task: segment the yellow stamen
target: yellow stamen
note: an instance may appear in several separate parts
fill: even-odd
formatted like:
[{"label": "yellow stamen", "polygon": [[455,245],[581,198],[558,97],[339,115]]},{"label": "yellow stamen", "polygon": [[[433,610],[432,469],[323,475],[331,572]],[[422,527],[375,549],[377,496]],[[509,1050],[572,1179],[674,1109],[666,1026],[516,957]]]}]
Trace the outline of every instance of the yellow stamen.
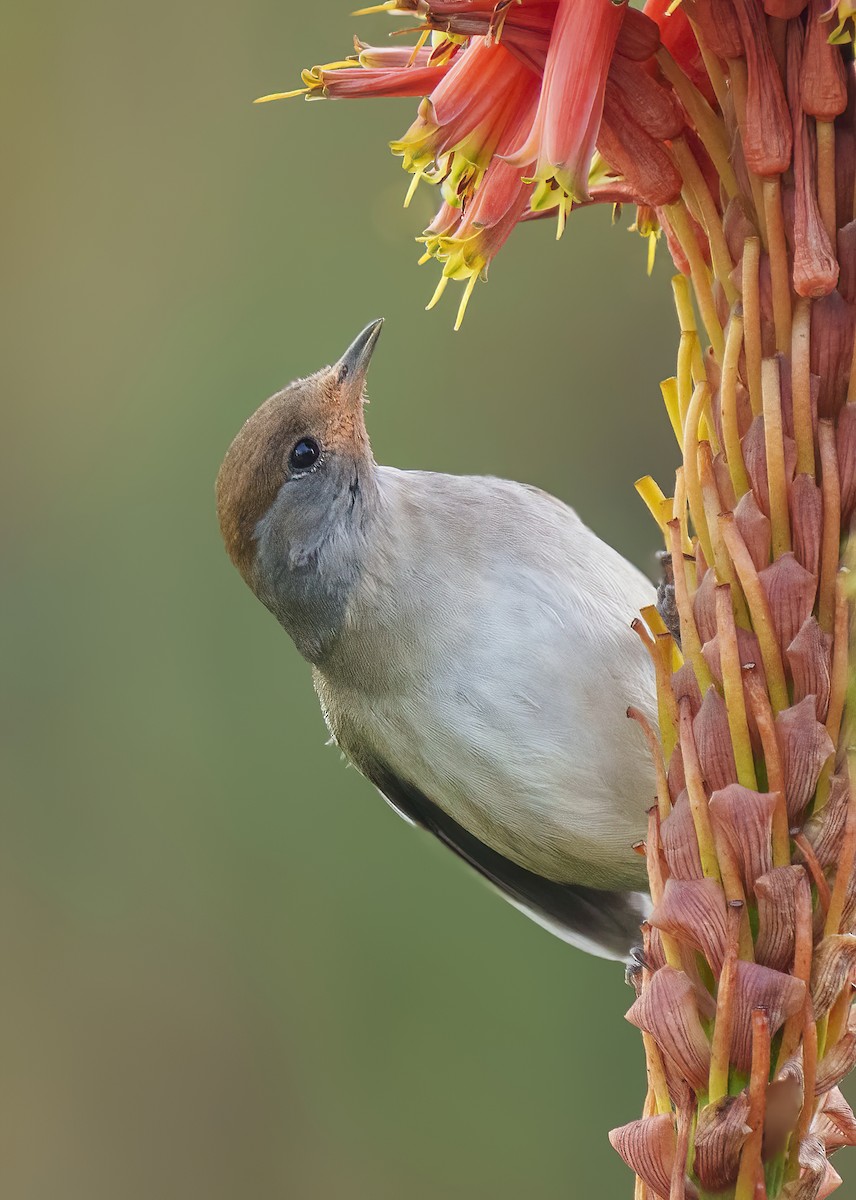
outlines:
[{"label": "yellow stamen", "polygon": [[309,87],[304,87],[293,91],[270,94],[254,99],[253,104],[260,104],[268,102],[292,98],[303,95],[307,95],[313,89]]},{"label": "yellow stamen", "polygon": [[423,177],[423,172],[419,171],[414,174],[407,191],[403,205],[406,210],[411,202],[420,182]]},{"label": "yellow stamen", "polygon": [[440,279],[433,295],[426,307],[426,311],[432,310],[440,300],[449,282],[449,276],[443,274]]},{"label": "yellow stamen", "polygon": [[648,244],[646,272],[649,277],[652,275],[655,263],[658,236],[657,232],[653,231],[647,235]]},{"label": "yellow stamen", "polygon": [[678,393],[678,383],[677,378],[673,376],[661,382],[660,389],[672,429],[679,446],[682,446],[683,434]]},{"label": "yellow stamen", "polygon": [[459,331],[463,322],[467,307],[475,286],[478,280],[478,274],[473,271],[466,285],[463,297],[459,306],[454,328],[455,332]]},{"label": "yellow stamen", "polygon": [[377,13],[394,11],[398,6],[397,0],[385,0],[385,2],[353,11],[350,15],[355,16],[371,15]]},{"label": "yellow stamen", "polygon": [[409,67],[413,66],[416,61],[419,52],[428,40],[431,34],[430,29],[425,29],[420,35],[413,48],[413,50],[407,65]]},{"label": "yellow stamen", "polygon": [[666,525],[663,516],[663,507],[666,497],[654,479],[650,475],[638,479],[634,485],[637,492],[658,524],[665,539],[666,533]]}]

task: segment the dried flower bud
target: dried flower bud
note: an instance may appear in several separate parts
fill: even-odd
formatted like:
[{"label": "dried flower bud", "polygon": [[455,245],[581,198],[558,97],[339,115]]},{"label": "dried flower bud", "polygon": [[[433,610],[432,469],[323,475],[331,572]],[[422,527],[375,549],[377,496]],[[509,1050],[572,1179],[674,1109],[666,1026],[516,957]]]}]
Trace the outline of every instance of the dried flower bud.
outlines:
[{"label": "dried flower bud", "polygon": [[785,652],[813,610],[817,587],[816,577],[799,564],[792,552],[787,552],[758,574],[768,601],[773,621],[781,650]]},{"label": "dried flower bud", "polygon": [[682,667],[672,675],[672,691],[678,704],[686,697],[690,703],[690,710],[693,717],[697,714],[701,706],[702,700],[700,689],[696,676],[691,664],[685,662]]},{"label": "dried flower bud", "polygon": [[674,749],[670,758],[667,773],[669,792],[673,807],[686,785],[685,775],[683,765],[683,758],[680,746],[678,744]]},{"label": "dried flower bud", "polygon": [[657,53],[661,45],[659,28],[656,22],[641,11],[628,7],[616,44],[616,53],[632,60],[639,61],[647,60]]},{"label": "dried flower bud", "polygon": [[815,709],[818,720],[825,721],[829,702],[832,640],[831,635],[822,630],[813,616],[806,620],[787,650],[786,654],[794,684],[794,700],[798,702],[809,696],[815,696]]},{"label": "dried flower bud", "polygon": [[609,1139],[612,1146],[630,1168],[637,1175],[659,1196],[669,1196],[676,1150],[676,1136],[673,1118],[665,1114],[634,1121],[609,1133]]},{"label": "dried flower bud", "polygon": [[819,377],[820,385],[818,400],[818,412],[820,417],[834,417],[845,403],[853,351],[854,327],[854,311],[836,290],[814,303],[812,307],[811,371]]},{"label": "dried flower bud", "polygon": [[[742,446],[744,461],[758,506],[765,515],[770,516],[764,419],[760,414],[752,423],[747,433],[742,440]],[[783,435],[786,479],[792,480],[795,474],[796,462],[796,450],[793,438]]]},{"label": "dried flower bud", "polygon": [[754,0],[733,0],[745,52],[748,72],[748,90],[746,104],[746,123],[743,146],[747,167],[760,176],[780,175],[790,167],[792,148],[792,130],[790,116],[776,60],[770,44],[763,12]]},{"label": "dried flower bud", "polygon": [[[726,706],[723,698],[712,684],[706,693],[700,709],[693,722],[693,730],[704,780],[710,790],[718,790],[738,780]],[[713,578],[713,572],[708,572],[709,576]]]},{"label": "dried flower bud", "polygon": [[734,1184],[739,1168],[740,1152],[752,1129],[747,1123],[749,1112],[749,1102],[746,1092],[725,1096],[719,1102],[705,1106],[699,1114],[695,1143],[694,1171],[706,1192],[722,1192]]},{"label": "dried flower bud", "polygon": [[822,529],[823,506],[821,489],[808,474],[800,474],[792,481],[789,488],[789,507],[795,558],[812,576],[817,576],[819,569]]},{"label": "dried flower bud", "polygon": [[840,1040],[828,1049],[818,1064],[815,1085],[815,1095],[821,1095],[839,1085],[856,1065],[856,1013],[851,1009],[847,1031]]},{"label": "dried flower bud", "polygon": [[693,598],[693,612],[696,625],[702,644],[706,643],[716,636],[715,596],[716,580],[714,572],[707,571]]},{"label": "dried flower bud", "polygon": [[771,528],[769,519],[760,509],[753,492],[749,491],[741,498],[734,511],[735,520],[757,571],[761,571],[769,564],[771,548]]},{"label": "dried flower bud", "polygon": [[[795,185],[793,219],[793,286],[798,295],[815,298],[825,295],[835,288],[838,278],[838,263],[818,207],[816,170],[808,126],[804,111],[805,94],[800,85],[805,72],[805,58],[802,47],[802,26],[797,22],[791,22],[787,33],[788,93],[794,135],[793,168]],[[810,19],[810,26],[818,23]]]},{"label": "dried flower bud", "polygon": [[649,984],[627,1013],[627,1020],[652,1036],[666,1059],[694,1090],[701,1091],[707,1088],[710,1063],[710,1046],[699,1019],[696,991],[689,977],[683,972],[667,966],[654,973]]},{"label": "dried flower bud", "polygon": [[671,876],[679,880],[697,880],[703,878],[696,833],[687,791],[684,788],[678,796],[672,811],[662,824],[661,833],[663,852]]},{"label": "dried flower bud", "polygon": [[680,196],[682,181],[680,174],[664,145],[649,134],[623,103],[617,89],[607,80],[602,121],[596,143],[599,152],[610,167],[630,184],[636,202],[657,208],[674,202]]},{"label": "dried flower bud", "polygon": [[849,800],[849,785],[846,775],[838,773],[832,777],[830,796],[823,808],[809,818],[804,830],[822,868],[826,869],[838,862]]},{"label": "dried flower bud", "polygon": [[650,916],[651,925],[702,953],[717,975],[722,969],[728,932],[726,900],[721,884],[711,879],[681,880],[671,878],[666,881],[663,897]]},{"label": "dried flower bud", "polygon": [[786,1184],[780,1194],[784,1200],[821,1200],[830,1192],[823,1190],[830,1168],[824,1150],[822,1142],[813,1135],[803,1139],[799,1149],[799,1164],[802,1170],[800,1178]]},{"label": "dried flower bud", "polygon": [[757,901],[759,929],[755,948],[756,958],[761,964],[778,971],[788,971],[792,965],[795,945],[795,933],[800,897],[805,897],[806,891],[810,894],[808,877],[803,867],[790,865],[775,868],[755,881],[755,893]]},{"label": "dried flower bud", "polygon": [[618,56],[613,59],[609,74],[606,93],[613,91],[619,103],[653,139],[660,141],[669,140],[680,135],[686,123],[685,115],[674,93],[662,85],[640,64]]},{"label": "dried flower bud", "polygon": [[829,31],[822,19],[829,5],[824,0],[809,0],[809,7],[804,52],[799,78],[799,88],[805,112],[824,121],[831,121],[847,108],[847,93],[844,64],[839,46],[830,44],[828,38]]},{"label": "dried flower bud", "polygon": [[806,807],[814,793],[822,766],[834,752],[834,745],[824,725],[817,720],[815,697],[808,695],[797,704],[779,713],[776,718],[776,731],[786,783],[786,798],[789,822],[793,825],[800,823]]},{"label": "dried flower bud", "polygon": [[816,1019],[821,1019],[830,1009],[844,988],[848,986],[856,968],[856,936],[849,934],[836,934],[824,938],[815,949],[812,963],[811,984],[812,1003]]},{"label": "dried flower bud", "polygon": [[726,207],[723,219],[723,228],[730,256],[737,265],[736,281],[739,287],[741,280],[741,270],[740,263],[747,238],[758,237],[759,233],[756,222],[745,196],[739,194],[730,200]]},{"label": "dried flower bud", "polygon": [[732,1032],[732,1061],[739,1070],[748,1072],[751,1066],[752,1050],[752,1014],[755,1009],[764,1009],[768,1018],[771,1038],[786,1020],[801,1010],[806,999],[806,987],[804,981],[760,965],[740,960],[736,966],[735,1007]]},{"label": "dried flower bud", "polygon": [[735,783],[714,793],[710,800],[710,814],[717,843],[722,842],[728,849],[739,869],[743,886],[748,896],[753,895],[755,882],[758,877],[766,874],[772,869],[771,841],[772,819],[778,800],[777,793],[759,793]]},{"label": "dried flower bud", "polygon": [[724,60],[743,57],[743,44],[735,12],[729,0],[683,0],[683,7],[687,14],[700,30],[704,44],[713,54]]},{"label": "dried flower bud", "polygon": [[838,1087],[831,1089],[826,1096],[821,1110],[816,1117],[812,1125],[812,1133],[823,1141],[827,1155],[842,1147],[856,1145],[856,1116]]}]

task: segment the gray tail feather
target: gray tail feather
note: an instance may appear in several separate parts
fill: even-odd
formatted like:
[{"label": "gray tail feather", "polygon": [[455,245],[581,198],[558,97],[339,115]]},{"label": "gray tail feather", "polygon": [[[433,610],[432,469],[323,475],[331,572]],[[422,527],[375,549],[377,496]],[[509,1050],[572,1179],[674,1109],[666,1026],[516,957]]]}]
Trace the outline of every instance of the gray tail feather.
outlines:
[{"label": "gray tail feather", "polygon": [[598,956],[628,962],[641,941],[640,926],[651,910],[650,898],[643,892],[610,891],[549,880],[518,865],[486,845],[450,817],[415,786],[403,781],[382,763],[375,760],[370,763],[361,762],[359,767],[400,815],[429,831],[472,867],[513,905],[566,942]]}]

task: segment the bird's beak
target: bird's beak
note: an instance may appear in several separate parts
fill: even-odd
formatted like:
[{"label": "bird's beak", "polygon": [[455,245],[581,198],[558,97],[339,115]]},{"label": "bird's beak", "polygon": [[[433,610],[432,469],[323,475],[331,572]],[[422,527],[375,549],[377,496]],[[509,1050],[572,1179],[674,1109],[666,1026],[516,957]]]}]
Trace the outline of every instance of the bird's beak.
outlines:
[{"label": "bird's beak", "polygon": [[349,398],[360,400],[370,361],[383,325],[383,318],[379,318],[368,325],[357,337],[346,351],[335,367],[338,379]]}]

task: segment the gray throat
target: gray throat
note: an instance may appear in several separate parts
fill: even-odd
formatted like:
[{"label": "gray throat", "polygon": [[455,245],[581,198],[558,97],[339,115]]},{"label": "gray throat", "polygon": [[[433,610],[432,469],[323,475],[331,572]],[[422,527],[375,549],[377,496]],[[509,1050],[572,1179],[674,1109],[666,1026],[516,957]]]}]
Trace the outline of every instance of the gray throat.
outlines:
[{"label": "gray throat", "polygon": [[259,523],[256,534],[257,550],[252,583],[254,592],[284,628],[303,657],[320,668],[334,649],[344,624],[349,602],[360,577],[379,500],[374,463],[353,471],[350,480],[318,514],[308,510],[295,514],[293,502],[286,515],[278,501]]}]

